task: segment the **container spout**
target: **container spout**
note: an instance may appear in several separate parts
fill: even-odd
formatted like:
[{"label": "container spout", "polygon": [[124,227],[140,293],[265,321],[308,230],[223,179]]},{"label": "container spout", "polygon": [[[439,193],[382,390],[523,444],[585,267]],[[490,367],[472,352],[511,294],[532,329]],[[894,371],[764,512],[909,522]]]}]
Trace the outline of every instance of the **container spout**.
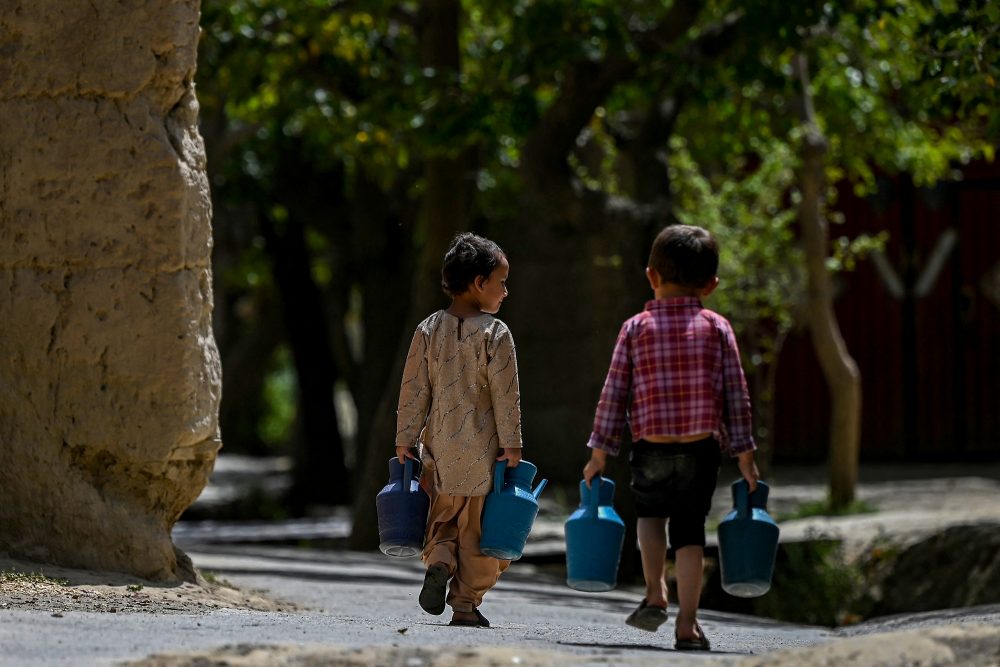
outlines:
[{"label": "container spout", "polygon": [[547,479],[542,479],[538,485],[533,492],[534,498],[537,499],[540,494],[547,484]]}]

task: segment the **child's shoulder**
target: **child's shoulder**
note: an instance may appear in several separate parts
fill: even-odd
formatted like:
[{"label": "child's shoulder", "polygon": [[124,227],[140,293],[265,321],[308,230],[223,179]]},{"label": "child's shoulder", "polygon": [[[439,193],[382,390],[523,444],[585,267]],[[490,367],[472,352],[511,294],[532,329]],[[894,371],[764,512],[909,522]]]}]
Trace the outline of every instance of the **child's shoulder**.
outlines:
[{"label": "child's shoulder", "polygon": [[728,319],[719,313],[710,309],[702,307],[700,314],[703,318],[711,322],[717,326],[727,329],[731,329],[731,325]]},{"label": "child's shoulder", "polygon": [[[631,335],[637,335],[648,330],[661,331],[662,318],[652,309],[648,308],[633,315],[623,323],[622,328]],[[713,310],[700,306],[694,314],[695,321],[700,321],[706,325],[724,332],[732,332],[732,327],[728,319]],[[677,322],[691,322],[690,317],[693,312],[689,311],[683,320],[677,320]]]},{"label": "child's shoulder", "polygon": [[511,331],[508,325],[502,320],[493,315],[485,314],[486,315],[483,319],[482,328],[484,334],[491,338],[497,339],[503,336],[512,336]]},{"label": "child's shoulder", "polygon": [[465,334],[474,334],[479,332],[490,338],[497,338],[511,334],[510,328],[505,322],[493,315],[488,313],[473,317],[460,320],[445,310],[439,310],[427,317],[417,325],[417,330],[427,334],[432,334],[443,328],[447,330],[458,327],[460,321],[464,326]]},{"label": "child's shoulder", "polygon": [[725,341],[730,342],[735,341],[736,336],[733,327],[727,318],[720,314],[712,310],[706,308],[702,308],[699,315],[711,328],[715,332]]},{"label": "child's shoulder", "polygon": [[637,327],[641,327],[644,323],[653,318],[653,314],[648,310],[642,310],[631,316],[622,323],[622,328],[626,330],[633,330]]},{"label": "child's shoulder", "polygon": [[447,315],[446,310],[438,310],[428,316],[416,326],[416,331],[428,334],[432,333],[440,327],[444,321]]}]

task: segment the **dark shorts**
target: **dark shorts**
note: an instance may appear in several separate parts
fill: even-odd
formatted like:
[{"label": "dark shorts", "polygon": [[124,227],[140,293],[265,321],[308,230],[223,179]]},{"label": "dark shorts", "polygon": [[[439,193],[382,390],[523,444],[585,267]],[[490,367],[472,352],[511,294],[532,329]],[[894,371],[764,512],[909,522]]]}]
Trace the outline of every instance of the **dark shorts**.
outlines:
[{"label": "dark shorts", "polygon": [[721,462],[721,455],[718,442],[712,437],[692,443],[662,444],[640,440],[632,444],[629,457],[632,480],[631,487],[638,518],[669,518],[668,530],[670,546],[675,550],[688,545],[705,546],[705,523],[715,489]]}]

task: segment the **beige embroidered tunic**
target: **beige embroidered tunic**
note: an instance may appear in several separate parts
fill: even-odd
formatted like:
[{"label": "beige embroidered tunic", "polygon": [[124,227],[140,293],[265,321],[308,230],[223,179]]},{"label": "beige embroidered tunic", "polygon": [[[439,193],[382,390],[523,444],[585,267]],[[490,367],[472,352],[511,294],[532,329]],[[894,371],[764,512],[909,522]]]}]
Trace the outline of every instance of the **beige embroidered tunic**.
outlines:
[{"label": "beige embroidered tunic", "polygon": [[403,372],[397,416],[396,446],[422,446],[421,457],[428,472],[433,471],[436,489],[448,495],[483,496],[491,490],[491,471],[500,448],[518,448],[522,446],[519,386],[514,343],[509,329],[502,321],[488,314],[461,319],[442,310],[433,314],[419,324],[413,337]]}]

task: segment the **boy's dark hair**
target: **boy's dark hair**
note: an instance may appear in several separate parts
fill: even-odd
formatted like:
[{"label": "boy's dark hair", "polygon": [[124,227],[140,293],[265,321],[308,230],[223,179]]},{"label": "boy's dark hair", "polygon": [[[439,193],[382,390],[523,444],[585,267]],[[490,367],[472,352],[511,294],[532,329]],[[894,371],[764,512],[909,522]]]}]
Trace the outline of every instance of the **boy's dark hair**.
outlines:
[{"label": "boy's dark hair", "polygon": [[718,245],[713,235],[701,227],[677,224],[666,227],[659,233],[653,243],[649,259],[648,266],[656,271],[663,282],[668,282],[691,288],[705,287],[716,276],[719,260]]},{"label": "boy's dark hair", "polygon": [[479,276],[488,277],[499,264],[505,253],[495,242],[470,232],[457,233],[444,256],[441,273],[442,277],[442,288],[447,295],[453,297],[466,292],[470,284]]}]

